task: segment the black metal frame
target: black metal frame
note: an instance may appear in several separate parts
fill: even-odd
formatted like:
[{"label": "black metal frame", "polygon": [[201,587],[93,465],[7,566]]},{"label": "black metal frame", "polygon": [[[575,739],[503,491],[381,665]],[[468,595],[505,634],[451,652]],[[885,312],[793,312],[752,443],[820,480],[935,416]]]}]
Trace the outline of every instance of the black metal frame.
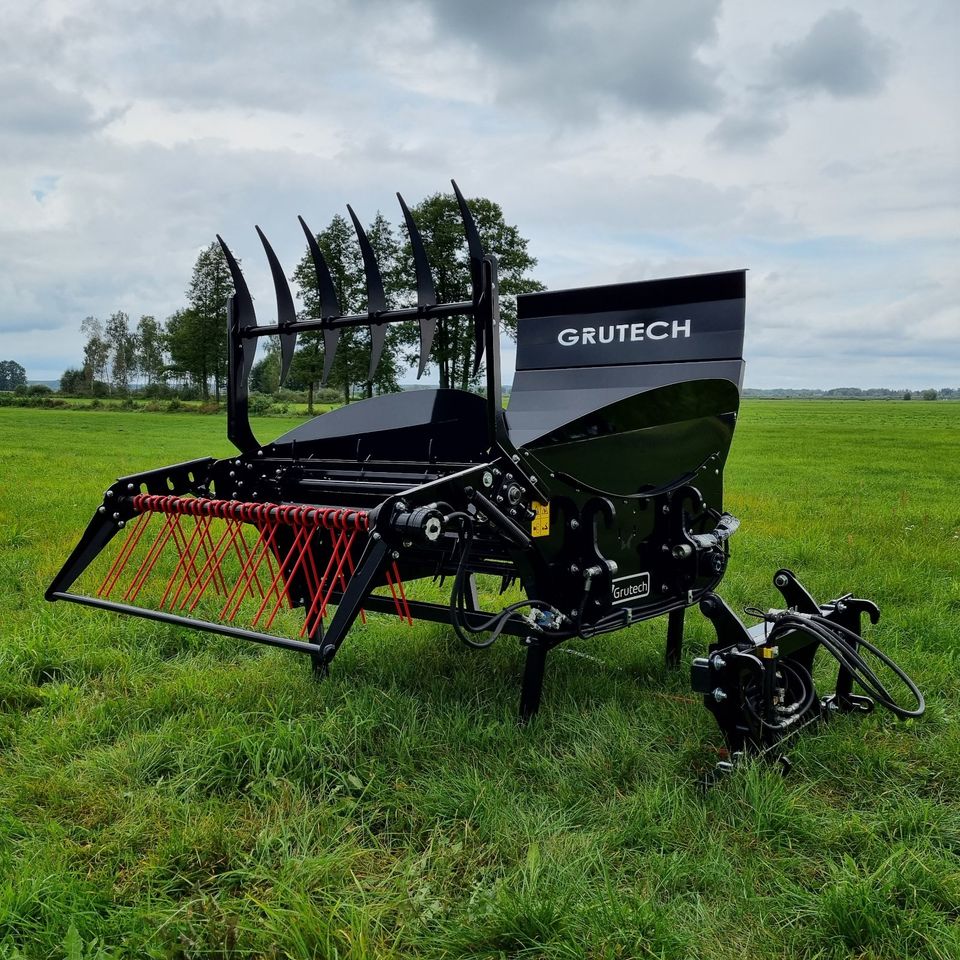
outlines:
[{"label": "black metal frame", "polygon": [[[454,182],[469,253],[473,297],[466,301],[439,304],[423,242],[411,212],[399,194],[416,272],[416,306],[388,309],[378,263],[357,215],[349,207],[367,276],[367,312],[344,315],[316,236],[299,218],[315,269],[320,317],[299,320],[280,261],[258,227],[275,289],[277,323],[259,324],[239,262],[218,236],[236,288],[228,304],[227,436],[240,452],[227,460],[199,459],[122,478],[110,487],[83,536],[48,589],[46,597],[306,653],[319,673],[325,673],[362,609],[390,613],[395,603],[375,591],[397,580],[452,579],[450,604],[409,599],[407,616],[447,624],[470,646],[479,634],[516,636],[527,649],[518,710],[524,723],[539,710],[548,653],[566,639],[595,637],[653,617],[667,616],[665,662],[674,667],[682,660],[685,609],[698,603],[718,633],[707,657],[694,660],[691,678],[735,754],[775,751],[784,736],[833,711],[868,711],[872,700],[852,694],[853,675],[841,665],[834,695],[810,703],[777,728],[761,718],[775,715],[791,670],[811,674],[818,643],[800,629],[769,644],[765,624],[748,629],[714,591],[724,575],[737,520],[723,511],[722,471],[737,417],[741,377],[745,283],[743,271],[532,295],[519,303],[518,366],[508,419],[502,405],[497,259],[484,251],[467,202]],[[300,640],[85,595],[71,589],[84,570],[137,513],[141,495],[153,503],[173,495],[204,511],[233,500],[249,506],[363,512],[365,541],[348,581],[328,594],[335,611],[330,623],[306,621]],[[260,337],[279,336],[282,378],[289,372],[299,332],[323,331],[326,383],[342,329],[370,326],[372,381],[390,323],[416,321],[420,328],[419,377],[425,370],[438,320],[459,316],[473,318],[475,375],[485,355],[485,399],[452,389],[377,397],[319,417],[264,445],[256,438],[249,421],[248,383]],[[773,580],[791,610],[822,617],[857,636],[864,613],[876,622],[879,612],[873,603],[848,596],[819,606],[790,571],[780,569]],[[475,578],[479,574],[501,575],[504,589],[518,579],[528,600],[494,613],[479,610]],[[306,608],[311,590],[304,574],[288,569],[287,596]],[[534,531],[544,507],[547,528]]]}]

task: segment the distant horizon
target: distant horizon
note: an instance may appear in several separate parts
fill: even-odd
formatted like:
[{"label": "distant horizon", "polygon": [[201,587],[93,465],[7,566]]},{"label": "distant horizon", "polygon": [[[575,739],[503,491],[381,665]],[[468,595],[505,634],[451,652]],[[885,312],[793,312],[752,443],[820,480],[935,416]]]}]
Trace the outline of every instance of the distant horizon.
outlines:
[{"label": "distant horizon", "polygon": [[[824,394],[843,391],[852,393],[857,392],[866,394],[883,391],[891,393],[920,393],[926,390],[949,391],[960,399],[960,377],[956,386],[945,384],[937,385],[929,383],[919,386],[887,386],[877,385],[864,388],[847,385],[842,385],[825,388],[804,386],[744,387],[741,395],[745,397],[776,393],[819,393]],[[401,391],[436,388],[440,384],[432,383],[405,382],[399,384]],[[27,386],[43,385],[55,390],[59,389],[59,379],[35,380],[28,378]],[[143,389],[148,384],[131,384],[131,390]],[[512,382],[503,384],[504,391],[509,393],[512,389]]]},{"label": "distant horizon", "polygon": [[[960,271],[956,270],[960,224],[960,59],[956,56],[960,3],[866,3],[697,0],[577,5],[538,2],[486,5],[397,0],[387,17],[375,4],[337,3],[316,30],[317,6],[296,0],[282,6],[254,0],[242,5],[112,5],[107,16],[93,3],[39,4],[7,4],[0,155],[4,226],[0,234],[0,358],[19,361],[38,381],[57,378],[82,355],[81,321],[118,312],[167,318],[180,307],[198,252],[221,234],[240,259],[263,324],[276,317],[270,272],[253,224],[266,234],[287,276],[305,252],[298,214],[318,230],[349,203],[366,224],[380,211],[395,226],[402,222],[394,190],[412,204],[458,184],[468,198],[489,198],[529,242],[534,277],[553,290],[747,268],[746,383],[755,389],[901,382],[906,390],[954,380],[960,367]],[[503,344],[503,379],[513,377],[515,350]]]}]

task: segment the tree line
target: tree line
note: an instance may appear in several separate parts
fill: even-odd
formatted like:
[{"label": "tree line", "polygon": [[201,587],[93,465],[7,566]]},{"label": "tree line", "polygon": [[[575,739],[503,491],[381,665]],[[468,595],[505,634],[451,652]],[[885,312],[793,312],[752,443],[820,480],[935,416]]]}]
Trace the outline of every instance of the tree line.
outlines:
[{"label": "tree line", "polygon": [[[145,314],[134,324],[127,312],[117,311],[104,321],[88,316],[80,326],[85,337],[82,365],[64,371],[60,392],[81,395],[129,394],[132,390],[152,394],[187,391],[205,400],[220,400],[227,373],[226,306],[234,285],[220,245],[213,241],[198,254],[186,293],[186,304],[163,321]],[[370,335],[367,327],[343,328],[328,384],[342,401],[400,389],[400,374],[419,359],[419,331],[415,323],[390,325],[384,351],[373,381],[369,380]],[[454,194],[436,193],[411,208],[422,234],[439,302],[468,300],[471,292],[469,263],[460,215]],[[516,333],[516,294],[544,289],[530,274],[537,262],[517,227],[506,223],[500,206],[485,197],[469,201],[484,247],[499,258],[502,323],[508,333]],[[366,312],[366,284],[361,252],[352,226],[338,213],[316,237],[328,265],[343,314]],[[405,233],[379,213],[366,230],[381,269],[389,308],[415,304],[413,254]],[[430,362],[437,370],[441,387],[473,387],[473,322],[463,317],[438,321]],[[324,365],[322,332],[302,332],[286,386],[306,393],[311,411]],[[296,285],[300,319],[316,319],[320,314],[314,266],[307,249],[289,279]],[[279,349],[275,338],[263,338],[268,348],[251,373],[251,389],[268,395],[277,392],[280,366]],[[275,322],[267,308],[261,307],[260,323]]]}]

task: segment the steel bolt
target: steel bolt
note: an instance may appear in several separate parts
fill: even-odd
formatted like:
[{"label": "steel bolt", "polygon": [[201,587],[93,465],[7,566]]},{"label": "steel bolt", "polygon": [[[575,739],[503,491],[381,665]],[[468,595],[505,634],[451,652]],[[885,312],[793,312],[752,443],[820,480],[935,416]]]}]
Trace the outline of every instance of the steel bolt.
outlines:
[{"label": "steel bolt", "polygon": [[114,492],[111,488],[105,492],[105,496],[108,498],[112,498],[114,496]]},{"label": "steel bolt", "polygon": [[711,695],[716,702],[721,702],[727,699],[728,697],[727,693],[723,689],[718,687],[712,691]]},{"label": "steel bolt", "polygon": [[774,585],[778,588],[782,588],[786,586],[789,582],[787,576],[784,574],[778,574],[774,580]]},{"label": "steel bolt", "polygon": [[668,515],[670,512],[670,507],[668,504],[664,504],[661,511],[663,515]]},{"label": "steel bolt", "polygon": [[125,526],[125,522],[121,520],[122,521],[119,521],[117,525],[119,528],[123,528]]},{"label": "steel bolt", "polygon": [[128,483],[127,488],[127,490],[131,492],[135,490],[135,485],[132,483]]},{"label": "steel bolt", "polygon": [[119,512],[115,512],[112,514],[112,518],[115,522],[116,521],[120,519],[120,514]]},{"label": "steel bolt", "polygon": [[569,525],[571,530],[575,530],[579,529],[580,525],[579,521],[576,519],[571,519]]},{"label": "steel bolt", "polygon": [[397,559],[401,556],[400,555],[399,551],[393,551],[392,550],[391,555],[393,559]]}]

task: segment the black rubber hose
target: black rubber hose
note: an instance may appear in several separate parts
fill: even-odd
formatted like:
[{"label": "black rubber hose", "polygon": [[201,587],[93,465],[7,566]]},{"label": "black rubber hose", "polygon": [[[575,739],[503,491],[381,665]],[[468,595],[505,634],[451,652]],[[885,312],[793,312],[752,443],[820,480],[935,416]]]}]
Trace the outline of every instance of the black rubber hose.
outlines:
[{"label": "black rubber hose", "polygon": [[[769,637],[769,642],[774,643],[778,635],[789,630],[797,630],[817,640],[851,675],[858,684],[879,703],[895,715],[903,719],[921,717],[925,711],[925,700],[918,686],[896,662],[873,644],[855,632],[820,615],[801,615],[788,613],[779,617]],[[917,702],[916,709],[909,709],[898,704],[889,691],[860,653],[843,640],[844,637],[864,647],[887,667],[907,688]]]},{"label": "black rubber hose", "polygon": [[793,675],[803,692],[802,698],[787,706],[780,708],[778,712],[787,716],[782,722],[777,724],[771,723],[762,717],[757,711],[745,691],[743,699],[744,706],[754,719],[758,721],[762,726],[774,731],[780,731],[786,729],[793,724],[795,718],[802,715],[813,705],[815,698],[815,686],[809,673],[800,665],[781,660],[777,665],[777,669]]}]

